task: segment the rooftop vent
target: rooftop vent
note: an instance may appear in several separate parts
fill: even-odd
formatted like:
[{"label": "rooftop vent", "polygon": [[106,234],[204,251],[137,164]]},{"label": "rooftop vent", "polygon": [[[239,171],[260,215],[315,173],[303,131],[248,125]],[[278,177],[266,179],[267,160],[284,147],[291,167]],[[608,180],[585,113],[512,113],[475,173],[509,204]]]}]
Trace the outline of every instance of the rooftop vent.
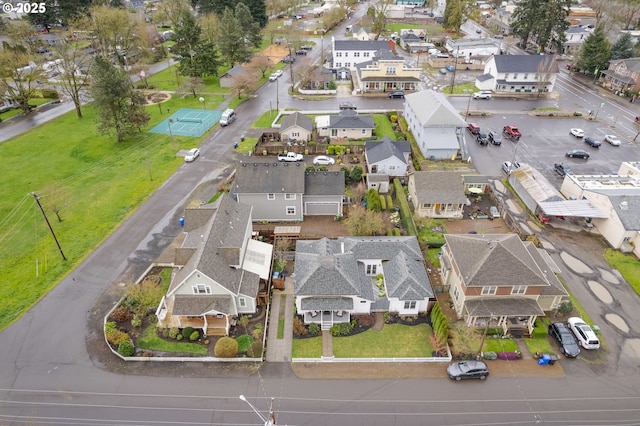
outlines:
[{"label": "rooftop vent", "polygon": [[626,201],[621,201],[619,205],[621,210],[625,210],[624,211],[628,210],[628,202]]}]

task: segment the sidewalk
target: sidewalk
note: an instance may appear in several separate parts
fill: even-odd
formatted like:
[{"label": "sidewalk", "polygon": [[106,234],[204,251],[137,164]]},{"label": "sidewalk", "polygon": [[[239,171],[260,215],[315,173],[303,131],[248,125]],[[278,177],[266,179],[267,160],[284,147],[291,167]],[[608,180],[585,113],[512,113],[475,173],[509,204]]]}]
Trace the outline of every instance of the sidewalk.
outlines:
[{"label": "sidewalk", "polygon": [[[271,307],[267,335],[266,362],[291,362],[293,327],[293,308],[294,304],[293,291],[293,278],[287,277],[285,280],[285,290],[279,290],[274,289],[272,293]],[[282,339],[278,339],[278,327],[280,318],[284,319],[284,334]]]}]

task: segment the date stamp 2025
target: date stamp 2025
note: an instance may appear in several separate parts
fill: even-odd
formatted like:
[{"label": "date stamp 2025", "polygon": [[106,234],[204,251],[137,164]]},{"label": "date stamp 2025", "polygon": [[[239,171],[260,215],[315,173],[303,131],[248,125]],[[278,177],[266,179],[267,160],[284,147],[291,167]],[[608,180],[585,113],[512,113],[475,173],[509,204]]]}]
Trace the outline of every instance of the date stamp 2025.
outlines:
[{"label": "date stamp 2025", "polygon": [[22,2],[13,4],[9,2],[4,2],[1,6],[3,12],[7,13],[26,14],[41,14],[46,12],[47,8],[45,2]]}]

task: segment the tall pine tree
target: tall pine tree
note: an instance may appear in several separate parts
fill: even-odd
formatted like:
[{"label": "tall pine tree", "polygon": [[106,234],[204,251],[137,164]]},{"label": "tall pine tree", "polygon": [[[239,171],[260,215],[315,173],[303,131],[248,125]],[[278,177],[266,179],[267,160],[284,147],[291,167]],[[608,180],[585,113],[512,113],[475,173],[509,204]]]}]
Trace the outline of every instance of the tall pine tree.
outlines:
[{"label": "tall pine tree", "polygon": [[611,55],[609,44],[602,27],[597,27],[593,33],[587,37],[582,46],[578,59],[575,64],[578,69],[592,73],[606,69]]},{"label": "tall pine tree", "polygon": [[634,56],[634,45],[632,41],[630,33],[623,33],[613,46],[612,45],[611,52],[611,60],[616,60],[630,58]]}]

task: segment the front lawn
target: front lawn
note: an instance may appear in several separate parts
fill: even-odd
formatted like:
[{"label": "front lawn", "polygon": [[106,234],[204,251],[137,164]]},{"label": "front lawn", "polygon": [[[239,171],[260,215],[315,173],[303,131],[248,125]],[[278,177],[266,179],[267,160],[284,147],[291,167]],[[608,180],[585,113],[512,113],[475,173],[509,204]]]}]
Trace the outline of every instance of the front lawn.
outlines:
[{"label": "front lawn", "polygon": [[404,357],[408,358],[417,357],[431,357],[433,350],[429,337],[432,333],[431,327],[426,324],[420,324],[413,326],[398,324],[385,324],[381,331],[370,329],[362,333],[350,336],[333,338],[333,353],[336,358],[367,358],[371,357],[382,358]]},{"label": "front lawn", "polygon": [[201,355],[208,355],[208,348],[200,344],[188,342],[174,341],[168,341],[157,336],[157,328],[155,324],[150,324],[136,341],[136,346],[142,349],[162,352],[177,353],[187,353]]},{"label": "front lawn", "polygon": [[512,339],[495,338],[491,336],[487,336],[484,342],[482,349],[483,352],[515,352],[518,350],[516,342]]},{"label": "front lawn", "polygon": [[300,339],[293,339],[292,346],[292,358],[320,358],[322,355],[322,336],[318,336],[316,337]]},{"label": "front lawn", "polygon": [[376,135],[377,139],[379,140],[386,136],[395,141],[396,137],[392,125],[387,115],[381,114],[374,114],[372,117],[374,122]]}]

